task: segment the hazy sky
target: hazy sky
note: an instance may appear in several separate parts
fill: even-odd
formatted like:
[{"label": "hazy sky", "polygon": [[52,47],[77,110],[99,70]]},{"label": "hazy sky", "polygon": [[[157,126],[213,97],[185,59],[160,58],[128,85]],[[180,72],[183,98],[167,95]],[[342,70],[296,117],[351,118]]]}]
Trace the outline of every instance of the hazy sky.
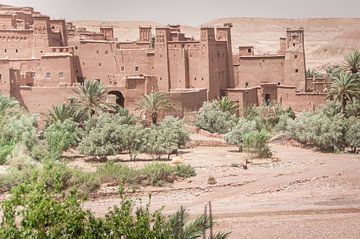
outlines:
[{"label": "hazy sky", "polygon": [[156,21],[163,24],[180,24],[199,25],[215,18],[230,17],[266,17],[289,18],[328,17],[360,17],[360,0],[256,0],[154,0],[0,0],[0,3],[21,6],[31,6],[43,13],[55,18],[64,18],[68,20],[147,20]]}]

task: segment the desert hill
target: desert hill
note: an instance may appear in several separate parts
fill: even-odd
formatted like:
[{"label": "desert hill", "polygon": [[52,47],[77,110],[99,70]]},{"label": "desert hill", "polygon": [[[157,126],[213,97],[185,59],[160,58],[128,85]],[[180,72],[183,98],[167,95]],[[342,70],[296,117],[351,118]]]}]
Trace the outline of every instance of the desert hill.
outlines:
[{"label": "desert hill", "polygon": [[[216,19],[203,24],[204,25],[221,25],[229,22],[233,23],[232,35],[233,51],[236,52],[239,45],[254,45],[256,54],[263,54],[276,52],[279,46],[279,38],[285,36],[285,31],[287,27],[304,27],[305,31],[305,47],[307,59],[307,66],[311,68],[316,68],[323,69],[325,65],[341,61],[344,55],[348,52],[356,49],[360,50],[360,18],[323,18],[301,19],[259,18],[237,17],[232,18],[226,18]],[[115,21],[111,22],[91,21],[74,21],[74,24],[79,27],[85,27],[90,30],[97,32],[100,26],[113,26],[115,35],[119,40],[124,41],[128,40],[132,41],[138,39],[138,25],[162,26],[160,23],[149,21]],[[198,27],[188,26],[182,26],[182,31],[189,36],[193,36],[198,39],[199,37],[199,31]]]}]

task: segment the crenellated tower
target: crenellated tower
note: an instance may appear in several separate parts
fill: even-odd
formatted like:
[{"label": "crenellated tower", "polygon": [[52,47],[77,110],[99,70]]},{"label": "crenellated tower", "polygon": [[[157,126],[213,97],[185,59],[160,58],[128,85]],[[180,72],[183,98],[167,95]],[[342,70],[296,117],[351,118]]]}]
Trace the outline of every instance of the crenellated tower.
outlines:
[{"label": "crenellated tower", "polygon": [[284,68],[284,76],[285,84],[292,85],[296,86],[297,90],[301,91],[305,90],[305,61],[304,38],[304,28],[294,29],[287,28],[286,35],[285,63]]}]

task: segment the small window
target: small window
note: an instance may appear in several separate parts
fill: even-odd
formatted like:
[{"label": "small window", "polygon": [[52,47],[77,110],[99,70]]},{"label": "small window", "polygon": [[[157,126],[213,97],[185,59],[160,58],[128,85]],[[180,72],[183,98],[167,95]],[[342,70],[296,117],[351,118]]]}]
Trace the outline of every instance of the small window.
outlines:
[{"label": "small window", "polygon": [[76,73],[80,72],[78,71],[80,70],[76,70]]},{"label": "small window", "polygon": [[135,71],[139,71],[139,67],[137,66],[135,66]]},{"label": "small window", "polygon": [[7,49],[4,49],[4,52],[7,52]]},{"label": "small window", "polygon": [[50,79],[51,78],[51,74],[52,73],[48,72],[46,74],[46,79]]},{"label": "small window", "polygon": [[202,76],[201,80],[203,81],[204,79]]},{"label": "small window", "polygon": [[295,43],[293,43],[293,46],[295,46]]},{"label": "small window", "polygon": [[16,49],[15,52],[18,53],[18,49]]},{"label": "small window", "polygon": [[125,67],[123,66],[121,66],[121,71],[125,71]]},{"label": "small window", "polygon": [[245,87],[248,87],[249,83],[247,82],[245,82]]},{"label": "small window", "polygon": [[278,82],[277,85],[280,85],[280,82]]},{"label": "small window", "polygon": [[248,53],[251,53],[251,48],[249,48],[248,51]]},{"label": "small window", "polygon": [[297,69],[295,69],[295,73],[298,73],[300,71]]},{"label": "small window", "polygon": [[0,81],[2,79],[2,75],[0,73]]},{"label": "small window", "polygon": [[160,81],[162,81],[162,77],[160,77]]},{"label": "small window", "polygon": [[105,54],[108,54],[108,50],[107,51],[106,49]]},{"label": "small window", "polygon": [[59,72],[59,78],[64,78],[64,72]]},{"label": "small window", "polygon": [[101,67],[103,65],[100,63],[98,63],[98,66]]},{"label": "small window", "polygon": [[96,50],[96,54],[99,54],[99,50]]},{"label": "small window", "polygon": [[195,76],[194,80],[196,81],[197,79]]},{"label": "small window", "polygon": [[75,46],[76,51],[78,48],[78,46]]},{"label": "small window", "polygon": [[296,55],[294,55],[295,60],[298,56]]}]

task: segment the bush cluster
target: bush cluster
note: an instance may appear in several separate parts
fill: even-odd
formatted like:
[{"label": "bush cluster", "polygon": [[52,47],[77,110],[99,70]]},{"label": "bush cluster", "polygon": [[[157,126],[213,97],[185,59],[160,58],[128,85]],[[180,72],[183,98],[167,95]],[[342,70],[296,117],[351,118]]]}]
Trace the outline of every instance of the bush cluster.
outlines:
[{"label": "bush cluster", "polygon": [[236,115],[228,111],[224,111],[221,109],[218,101],[214,101],[210,102],[204,102],[202,106],[199,110],[195,116],[195,120],[194,122],[196,126],[204,130],[214,133],[224,134],[228,132],[231,128],[235,126],[238,120]]},{"label": "bush cluster", "polygon": [[[351,114],[349,112],[350,117],[345,117],[345,115],[341,113],[340,106],[334,102],[330,102],[315,112],[305,112],[301,114],[294,120],[288,120],[286,128],[292,138],[303,144],[314,146],[323,151],[327,151],[331,152],[344,150],[345,147],[352,147],[355,149],[360,146],[359,141],[360,129],[359,124],[360,118],[356,117],[358,113],[355,109]],[[348,105],[348,107],[357,108],[353,105]]]},{"label": "bush cluster", "polygon": [[180,147],[184,146],[189,139],[189,134],[185,128],[184,124],[181,120],[171,117],[165,118],[159,125],[155,125],[150,128],[144,128],[142,125],[127,121],[119,122],[118,117],[110,114],[105,114],[94,124],[88,134],[84,136],[79,145],[80,152],[87,155],[93,155],[102,156],[118,154],[122,152],[128,152],[131,159],[135,159],[139,153],[148,153],[156,156],[160,159],[161,155],[165,154],[169,155],[176,152]]},{"label": "bush cluster", "polygon": [[[193,221],[189,222],[187,216],[182,208],[176,213],[167,217],[162,214],[161,209],[150,213],[150,202],[143,206],[138,207],[134,210],[135,205],[133,201],[125,197],[123,187],[119,190],[121,201],[119,206],[113,208],[106,214],[104,218],[96,218],[92,212],[84,210],[81,205],[81,201],[74,190],[69,194],[60,194],[52,188],[47,187],[47,183],[41,178],[35,176],[30,180],[13,189],[11,197],[3,202],[2,207],[2,211],[0,233],[0,238],[12,238],[16,239],[37,238],[108,238],[112,239],[125,238],[144,238],[148,239],[163,238],[186,238],[202,238],[204,234],[209,229],[212,219],[207,216],[200,216]],[[230,233],[225,233],[221,232],[210,236],[213,238],[223,239],[227,238]]]}]

